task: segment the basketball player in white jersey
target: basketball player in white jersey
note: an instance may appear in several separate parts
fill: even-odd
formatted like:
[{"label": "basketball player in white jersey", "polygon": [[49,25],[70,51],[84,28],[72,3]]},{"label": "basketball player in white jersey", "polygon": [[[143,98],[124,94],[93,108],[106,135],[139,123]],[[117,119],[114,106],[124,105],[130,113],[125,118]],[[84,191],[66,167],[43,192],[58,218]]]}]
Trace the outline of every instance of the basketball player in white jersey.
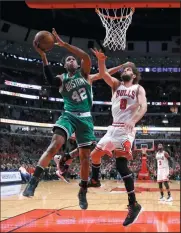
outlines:
[{"label": "basketball player in white jersey", "polygon": [[173,201],[173,199],[171,195],[170,188],[168,183],[169,179],[169,161],[172,165],[172,160],[168,153],[165,151],[164,150],[162,143],[158,144],[158,150],[155,157],[156,158],[157,176],[157,182],[158,182],[161,195],[162,196],[158,199],[161,201],[165,201],[163,190],[163,182],[167,190],[168,196],[166,200],[167,202]]},{"label": "basketball player in white jersey", "polygon": [[[140,78],[140,74],[136,67],[133,63],[127,63],[122,66],[122,70],[121,76],[119,80],[111,76],[107,71],[105,66],[105,62],[106,58],[104,54],[95,50],[92,51],[98,59],[99,69],[100,75],[111,88],[112,90],[112,108],[113,124],[109,126],[107,132],[103,138],[99,141],[95,149],[91,152],[92,160],[92,177],[87,187],[100,187],[99,174],[101,161],[101,157],[108,152],[112,152],[113,150],[116,157],[116,165],[117,169],[124,181],[125,187],[127,191],[129,204],[128,207],[128,215],[123,223],[123,227],[129,225],[136,221],[142,209],[141,205],[137,203],[135,195],[134,186],[134,181],[132,173],[129,169],[127,164],[128,160],[132,158],[132,154],[131,150],[132,146],[135,136],[135,124],[143,117],[147,110],[147,102],[144,88],[138,84]],[[124,85],[120,82],[123,81]]]}]

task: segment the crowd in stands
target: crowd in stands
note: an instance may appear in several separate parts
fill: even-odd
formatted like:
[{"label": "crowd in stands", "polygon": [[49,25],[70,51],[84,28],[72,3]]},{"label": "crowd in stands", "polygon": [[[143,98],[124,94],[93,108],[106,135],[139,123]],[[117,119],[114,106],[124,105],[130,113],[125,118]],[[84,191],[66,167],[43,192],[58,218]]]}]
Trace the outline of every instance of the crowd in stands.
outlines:
[{"label": "crowd in stands", "polygon": [[[12,105],[4,104],[0,104],[0,118],[12,119],[17,120],[36,122],[54,124],[58,118],[61,114],[61,111],[57,111],[45,109],[34,109],[30,107],[23,107]],[[179,127],[180,125],[180,114],[176,114],[176,115],[170,113],[169,115],[159,113],[155,116],[147,114],[145,115],[137,125],[141,125],[160,126],[172,126]],[[107,111],[100,107],[98,108],[96,112],[92,113],[95,127],[96,126],[107,126],[111,124],[112,124],[112,119],[110,107]],[[168,121],[166,124],[163,120],[166,118]]]},{"label": "crowd in stands", "polygon": [[[15,134],[4,133],[0,132],[0,142],[1,146],[0,150],[1,164],[1,171],[16,171],[21,170],[23,178],[23,182],[28,182],[29,178],[33,173],[38,160],[44,151],[50,143],[51,137],[40,135],[36,137],[30,135],[24,134],[20,134],[20,129],[18,129]],[[178,142],[173,142],[169,144],[169,148],[167,143],[165,143],[165,147],[166,149],[172,157],[174,162],[173,166],[170,170],[170,175],[171,179],[180,180],[180,146]],[[115,163],[115,158],[110,157],[106,154],[102,160],[101,171],[101,179],[120,179],[120,177],[116,170]],[[129,167],[134,174],[135,179],[138,177],[138,173],[141,168],[141,164],[142,152],[133,151],[133,160],[129,162]],[[45,170],[44,175],[41,179],[48,180],[57,180],[58,178],[55,173],[56,171],[56,166],[53,160],[52,160],[49,166]],[[76,158],[73,162],[70,167],[69,173],[69,177],[73,179],[80,178],[79,167],[79,158]],[[147,166],[150,173],[151,178],[155,180],[154,173],[155,169],[155,165],[154,152],[148,152],[149,156],[147,159]],[[67,150],[74,148],[75,146],[72,141],[69,147],[74,146],[71,148],[67,148]],[[58,153],[62,154],[65,152],[62,150]]]}]

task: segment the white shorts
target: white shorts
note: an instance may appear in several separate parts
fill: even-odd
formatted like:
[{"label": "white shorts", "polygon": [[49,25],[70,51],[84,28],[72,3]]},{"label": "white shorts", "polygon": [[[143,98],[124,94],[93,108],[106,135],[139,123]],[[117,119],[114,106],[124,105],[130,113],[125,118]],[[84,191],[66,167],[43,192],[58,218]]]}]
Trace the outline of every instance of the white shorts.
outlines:
[{"label": "white shorts", "polygon": [[97,150],[98,149],[109,152],[109,153],[116,149],[120,149],[118,150],[121,151],[125,153],[131,153],[131,150],[133,142],[135,138],[135,135],[136,131],[131,132],[125,131],[127,130],[123,127],[121,127],[109,126],[107,132],[102,139],[98,142],[97,146]]},{"label": "white shorts", "polygon": [[161,168],[157,170],[157,182],[160,182],[169,181],[169,168]]}]

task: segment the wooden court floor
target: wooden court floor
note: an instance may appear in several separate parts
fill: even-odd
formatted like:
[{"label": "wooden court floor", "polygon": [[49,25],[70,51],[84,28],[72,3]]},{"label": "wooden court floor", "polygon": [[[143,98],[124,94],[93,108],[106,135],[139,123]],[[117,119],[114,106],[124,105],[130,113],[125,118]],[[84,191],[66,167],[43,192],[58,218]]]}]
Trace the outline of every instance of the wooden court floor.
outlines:
[{"label": "wooden court floor", "polygon": [[[157,183],[150,181],[140,182],[136,182],[135,187],[138,202],[143,206],[144,210],[135,223],[127,227],[123,227],[122,224],[127,214],[127,196],[122,182],[112,181],[102,181],[102,188],[90,188],[87,197],[88,197],[89,206],[87,210],[80,210],[78,203],[77,194],[79,189],[78,184],[79,180],[74,180],[67,184],[62,181],[55,181],[41,182],[36,190],[34,198],[24,198],[21,193],[26,185],[17,185],[1,186],[1,232],[180,232],[180,184],[177,180],[170,183],[173,202],[157,201],[160,196]],[[167,197],[166,191],[164,196]]]}]

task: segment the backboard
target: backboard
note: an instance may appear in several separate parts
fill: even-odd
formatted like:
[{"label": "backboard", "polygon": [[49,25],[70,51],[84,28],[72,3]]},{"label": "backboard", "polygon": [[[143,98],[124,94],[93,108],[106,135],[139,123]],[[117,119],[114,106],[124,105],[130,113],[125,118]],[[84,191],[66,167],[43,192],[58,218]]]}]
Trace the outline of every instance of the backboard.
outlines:
[{"label": "backboard", "polygon": [[139,151],[143,151],[141,150],[145,148],[147,151],[154,151],[154,140],[152,139],[135,139],[134,144],[134,150]]}]

